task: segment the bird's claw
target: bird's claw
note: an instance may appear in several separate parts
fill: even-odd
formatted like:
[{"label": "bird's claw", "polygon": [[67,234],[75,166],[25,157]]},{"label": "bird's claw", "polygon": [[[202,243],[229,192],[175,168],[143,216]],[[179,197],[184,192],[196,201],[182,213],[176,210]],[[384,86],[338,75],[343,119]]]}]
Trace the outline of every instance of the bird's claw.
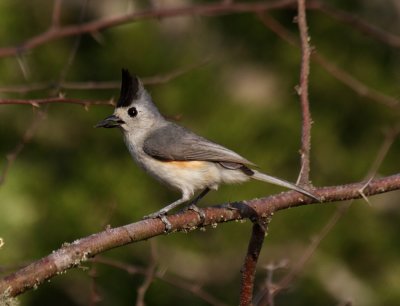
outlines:
[{"label": "bird's claw", "polygon": [[160,211],[144,216],[143,219],[155,219],[159,218],[161,220],[165,227],[164,231],[165,233],[169,233],[172,229],[172,225],[169,221],[166,215],[166,212]]},{"label": "bird's claw", "polygon": [[199,215],[200,220],[200,224],[203,224],[205,220],[206,216],[203,209],[201,209],[193,203],[191,204],[184,209],[187,210],[191,210],[195,212]]}]

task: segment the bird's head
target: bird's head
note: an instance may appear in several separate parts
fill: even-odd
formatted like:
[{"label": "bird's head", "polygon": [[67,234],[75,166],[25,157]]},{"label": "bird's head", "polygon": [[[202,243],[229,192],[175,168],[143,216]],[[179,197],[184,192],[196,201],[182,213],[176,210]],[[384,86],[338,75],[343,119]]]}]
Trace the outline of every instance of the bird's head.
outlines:
[{"label": "bird's head", "polygon": [[118,127],[125,132],[142,134],[151,130],[159,124],[164,121],[158,110],[152,101],[150,96],[137,76],[132,76],[127,69],[122,69],[122,79],[120,96],[113,114],[109,116],[97,124],[95,127],[112,128]]}]

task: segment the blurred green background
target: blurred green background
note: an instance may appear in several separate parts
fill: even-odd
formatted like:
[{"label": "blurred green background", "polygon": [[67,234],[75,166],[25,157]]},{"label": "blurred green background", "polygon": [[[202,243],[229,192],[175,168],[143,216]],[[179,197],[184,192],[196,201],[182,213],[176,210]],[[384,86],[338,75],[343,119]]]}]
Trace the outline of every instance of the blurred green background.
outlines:
[{"label": "blurred green background", "polygon": [[[301,121],[299,101],[294,89],[299,80],[300,50],[286,43],[249,12],[209,17],[188,15],[175,18],[156,18],[123,24],[93,34],[54,40],[16,56],[0,58],[0,98],[45,98],[62,94],[70,98],[107,100],[118,97],[119,89],[74,90],[56,87],[59,82],[119,81],[122,66],[141,77],[161,76],[180,71],[184,73],[166,83],[146,86],[162,113],[200,134],[232,149],[258,164],[264,172],[295,182],[298,174]],[[150,178],[133,164],[118,130],[96,130],[92,126],[112,112],[112,107],[103,105],[86,107],[69,104],[52,104],[38,108],[27,105],[0,105],[0,153],[2,172],[6,166],[7,157],[21,141],[27,130],[32,132],[32,137],[8,169],[0,189],[0,236],[6,244],[0,249],[0,271],[3,276],[24,264],[44,256],[67,242],[101,231],[106,225],[117,226],[133,222],[175,200],[179,195]],[[336,305],[349,299],[356,305],[400,305],[400,226],[399,191],[370,198],[371,206],[361,200],[355,202],[325,239],[288,290],[275,297],[276,305]],[[336,185],[362,180],[371,168],[388,131],[399,125],[399,107],[392,108],[361,96],[334,78],[316,63],[312,63],[310,79],[310,103],[313,119],[311,177],[316,186]],[[222,305],[238,305],[241,263],[246,252],[251,223],[220,224],[216,229],[168,235],[152,239],[160,275],[178,280],[171,283],[158,278],[153,281],[144,299],[148,305],[210,305],[204,299],[179,286],[179,282],[201,286]],[[332,63],[340,67],[371,88],[395,98],[400,98],[400,51],[381,42],[317,10],[307,12],[312,45]],[[137,289],[143,282],[143,276],[100,263],[86,263],[82,269],[74,269],[19,297],[20,305],[103,305],[132,305],[136,301]],[[273,217],[261,256],[257,276],[256,293],[266,282],[265,265],[287,260],[287,266],[274,272],[273,280],[278,282],[303,255],[312,240],[333,215],[340,203],[305,207],[282,211]],[[52,19],[53,1],[1,0],[0,5],[0,47],[20,46],[23,41],[48,29]],[[61,1],[61,24],[65,25],[118,15],[137,10],[172,7],[201,3],[184,0],[157,1],[89,1],[82,15],[83,1]],[[335,1],[329,4],[400,36],[400,6],[398,1]],[[218,192],[210,193],[202,202],[203,206],[265,196],[283,190],[260,182],[252,182],[237,186],[222,186]],[[150,264],[151,242],[147,241],[112,250],[102,255],[103,259],[146,268]],[[400,140],[396,137],[376,176],[390,175],[400,171]],[[297,37],[296,13],[295,9],[282,9],[270,13]],[[51,88],[39,91],[12,93],[6,87],[47,83]]]}]

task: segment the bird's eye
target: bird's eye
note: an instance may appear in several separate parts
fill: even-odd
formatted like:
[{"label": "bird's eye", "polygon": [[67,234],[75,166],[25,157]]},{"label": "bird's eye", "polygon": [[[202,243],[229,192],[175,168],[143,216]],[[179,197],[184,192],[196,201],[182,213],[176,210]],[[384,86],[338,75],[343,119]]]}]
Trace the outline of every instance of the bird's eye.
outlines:
[{"label": "bird's eye", "polygon": [[137,109],[134,107],[132,107],[128,109],[128,115],[133,118],[134,117],[138,114]]}]

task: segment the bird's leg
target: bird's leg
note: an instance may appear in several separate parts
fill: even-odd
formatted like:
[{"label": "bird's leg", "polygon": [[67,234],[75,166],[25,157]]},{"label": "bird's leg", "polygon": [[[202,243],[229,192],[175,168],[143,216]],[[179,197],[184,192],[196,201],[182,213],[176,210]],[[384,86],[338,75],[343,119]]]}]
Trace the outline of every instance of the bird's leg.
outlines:
[{"label": "bird's leg", "polygon": [[189,209],[194,211],[199,215],[201,223],[203,223],[205,219],[205,214],[203,210],[199,208],[196,204],[210,191],[210,187],[206,187],[203,191],[192,200],[185,208],[185,209]]},{"label": "bird's leg", "polygon": [[[164,223],[165,227],[165,232],[169,232],[172,228],[172,224],[167,220],[166,214],[171,210],[182,204],[190,199],[190,194],[183,192],[182,197],[158,211],[143,217],[143,219],[151,219],[160,218],[163,223]],[[189,209],[195,211],[199,216],[202,223],[205,218],[204,212],[196,206],[199,200],[203,198],[203,197],[211,190],[207,187],[198,195],[191,201],[189,203],[184,209]]]},{"label": "bird's leg", "polygon": [[168,205],[160,210],[156,212],[143,217],[143,219],[151,219],[160,218],[163,223],[164,223],[165,227],[165,232],[169,232],[170,231],[172,227],[171,223],[167,220],[166,214],[171,210],[185,202],[189,200],[190,199],[190,195],[185,193],[183,193],[181,198]]},{"label": "bird's leg", "polygon": [[188,209],[192,209],[193,206],[197,206],[196,205],[210,190],[210,189],[211,188],[207,187],[191,201],[190,202],[187,206]]},{"label": "bird's leg", "polygon": [[171,210],[185,202],[189,200],[190,199],[190,195],[185,193],[183,193],[182,197],[179,199],[164,207],[160,210],[156,212],[151,214],[144,217],[144,219],[157,218],[158,218],[163,215],[165,215]]}]

